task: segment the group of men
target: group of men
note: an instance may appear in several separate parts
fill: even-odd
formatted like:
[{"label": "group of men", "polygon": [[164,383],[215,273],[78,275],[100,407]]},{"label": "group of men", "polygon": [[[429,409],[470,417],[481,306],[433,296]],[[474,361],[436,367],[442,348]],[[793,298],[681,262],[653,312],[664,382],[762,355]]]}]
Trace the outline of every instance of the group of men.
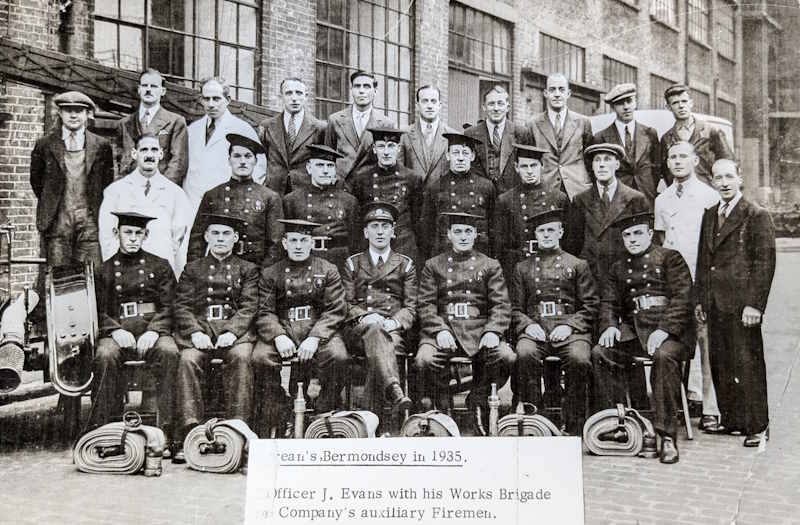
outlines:
[{"label": "group of men", "polygon": [[[225,416],[249,421],[261,436],[279,424],[288,399],[279,375],[283,364],[292,364],[289,397],[303,384],[320,412],[342,407],[341,395],[351,355],[366,358],[365,408],[449,407],[449,361],[457,355],[472,359],[474,383],[467,405],[485,409],[490,383],[502,386],[511,378],[515,401],[540,405],[543,358],[558,355],[566,374],[565,433],[579,436],[588,413],[624,401],[627,372],[635,355],[653,358],[652,390],[663,463],[678,462],[675,424],[683,362],[695,353],[695,327],[708,323],[708,350],[700,346],[705,430],[744,433],[746,446],[757,446],[767,427],[766,390],[760,326],[774,270],[774,235],[768,214],[741,196],[742,179],[723,134],[694,116],[687,86],[671,86],[664,95],[677,123],[659,142],[656,131],[635,120],[635,85],[617,85],[604,97],[618,116],[613,124],[593,136],[589,120],[567,109],[570,87],[564,75],[550,75],[545,90],[546,110],[523,125],[510,121],[509,93],[498,84],[482,96],[486,119],[460,133],[440,121],[440,91],[429,84],[416,90],[417,121],[405,130],[396,129],[373,105],[378,83],[373,73],[358,70],[350,76],[353,104],[322,122],[307,111],[307,86],[298,78],[286,78],[280,85],[283,111],[255,128],[229,113],[229,86],[217,77],[201,83],[201,100],[207,114],[187,127],[184,119],[160,106],[165,81],[155,70],[140,74],[140,110],[119,122],[116,148],[85,129],[95,103],[77,91],[56,96],[61,125],[37,143],[32,155],[31,184],[38,199],[37,224],[50,265],[95,262],[101,332],[95,359],[93,424],[102,424],[119,411],[122,400],[120,366],[128,358],[159,363],[159,413],[169,437],[179,443],[188,429],[204,420],[204,385],[211,358],[223,358]],[[398,362],[411,355],[418,380],[405,392]]]}]

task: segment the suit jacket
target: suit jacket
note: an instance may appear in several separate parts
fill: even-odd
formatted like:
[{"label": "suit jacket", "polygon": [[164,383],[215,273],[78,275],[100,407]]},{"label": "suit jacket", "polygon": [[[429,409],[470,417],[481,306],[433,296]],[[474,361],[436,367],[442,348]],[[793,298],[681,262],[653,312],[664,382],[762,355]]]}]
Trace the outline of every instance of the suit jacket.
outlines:
[{"label": "suit jacket", "polygon": [[743,197],[733,209],[721,229],[717,228],[719,204],[705,211],[701,227],[696,282],[698,303],[702,305],[705,312],[709,311],[712,305],[722,312],[740,315],[745,305],[765,311],[775,269],[776,259],[774,227],[769,213]]},{"label": "suit jacket", "polygon": [[[38,231],[43,232],[48,230],[57,214],[63,197],[66,182],[65,145],[62,139],[62,129],[59,127],[37,141],[31,154],[30,173],[30,184],[37,199],[36,223]],[[87,205],[94,216],[98,213],[101,203],[103,191],[113,180],[113,154],[110,142],[86,130],[85,135],[85,161],[88,185],[87,192]]]},{"label": "suit jacket", "polygon": [[539,147],[550,150],[542,158],[543,167],[542,171],[544,183],[555,189],[560,189],[563,184],[563,189],[570,199],[574,200],[575,196],[591,186],[591,178],[584,161],[583,154],[584,148],[591,144],[592,138],[591,124],[588,119],[581,115],[568,110],[562,128],[562,138],[560,148],[554,130],[546,111],[535,116],[519,134],[518,139],[527,144],[535,144]]},{"label": "suit jacket", "polygon": [[435,133],[435,137],[430,151],[426,153],[425,148],[424,136],[422,133],[420,119],[406,128],[400,144],[401,150],[397,161],[413,171],[419,177],[424,189],[433,186],[443,174],[449,171],[449,165],[445,156],[448,146],[448,140],[443,137],[443,133],[452,133],[457,131],[446,125],[441,121]]},{"label": "suit jacket", "polygon": [[360,139],[357,134],[352,116],[352,106],[347,106],[346,108],[329,116],[325,136],[325,144],[343,154],[343,158],[338,159],[336,163],[338,176],[342,181],[348,177],[352,170],[359,167],[368,160],[372,153],[373,138],[371,133],[366,129],[373,127],[395,127],[394,123],[376,109],[372,108],[368,122]]},{"label": "suit jacket", "polygon": [[503,133],[499,155],[498,175],[494,177],[490,176],[488,158],[491,139],[486,121],[481,122],[467,129],[464,134],[482,141],[477,147],[476,160],[472,167],[480,174],[494,183],[499,195],[516,185],[518,179],[514,165],[515,161],[513,144],[516,140],[516,126],[510,119],[506,119],[505,127]]},{"label": "suit jacket", "polygon": [[[188,167],[188,135],[186,122],[183,116],[169,111],[160,106],[158,110],[152,118],[148,130],[157,136],[164,155],[159,163],[159,171],[171,181],[180,186],[185,178]],[[131,150],[135,149],[136,142],[143,132],[139,119],[139,111],[137,107],[136,112],[120,120],[117,125],[116,132],[116,156],[117,178],[121,178],[136,168],[136,162],[131,156]]]},{"label": "suit jacket", "polygon": [[258,134],[262,144],[268,147],[268,172],[265,184],[281,196],[290,192],[295,188],[307,185],[310,179],[305,167],[309,155],[306,146],[323,143],[326,126],[326,122],[316,119],[307,109],[303,114],[303,119],[291,149],[287,145],[287,137],[284,125],[284,112],[266,119],[261,122],[258,129]]},{"label": "suit jacket", "polygon": [[576,236],[573,240],[575,249],[580,249],[580,258],[587,261],[598,282],[602,283],[611,265],[618,259],[627,253],[624,247],[619,228],[611,225],[620,217],[636,213],[650,211],[650,206],[646,198],[642,193],[631,188],[618,181],[618,185],[609,208],[606,212],[596,185],[577,195],[573,202],[572,219],[575,223],[574,232]]},{"label": "suit jacket", "polygon": [[[658,181],[661,177],[660,146],[656,130],[637,121],[635,125],[633,138],[634,144],[634,158],[630,160],[627,156],[620,161],[620,166],[616,174],[617,178],[625,184],[643,193],[653,207],[657,192]],[[595,134],[592,143],[611,143],[623,146],[623,140],[619,134],[616,123],[615,123]]]},{"label": "suit jacket", "polygon": [[[734,159],[733,153],[722,131],[718,130],[702,120],[695,118],[695,128],[689,142],[694,145],[699,161],[695,171],[698,179],[711,186],[711,167],[715,161],[722,158],[729,159]],[[666,184],[668,185],[672,183],[673,178],[667,167],[667,153],[670,146],[681,140],[674,126],[661,137],[660,144],[660,154],[662,166],[661,170]]]}]

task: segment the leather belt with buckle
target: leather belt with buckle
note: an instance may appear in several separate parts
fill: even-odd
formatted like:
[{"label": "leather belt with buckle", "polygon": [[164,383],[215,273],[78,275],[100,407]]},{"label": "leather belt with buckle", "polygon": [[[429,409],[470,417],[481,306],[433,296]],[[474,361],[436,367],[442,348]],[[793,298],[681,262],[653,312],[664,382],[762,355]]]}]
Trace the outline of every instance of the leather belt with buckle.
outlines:
[{"label": "leather belt with buckle", "polygon": [[470,303],[448,303],[446,307],[446,312],[448,316],[451,316],[456,319],[467,319],[480,317],[480,310],[475,306],[470,305]]},{"label": "leather belt with buckle", "polygon": [[539,312],[541,317],[546,317],[553,316],[557,315],[557,309],[555,301],[540,301],[539,304]]},{"label": "leather belt with buckle", "polygon": [[632,298],[635,307],[637,311],[647,310],[654,307],[661,306],[667,306],[669,303],[669,298],[665,296],[653,296],[641,295]]},{"label": "leather belt with buckle", "polygon": [[288,309],[288,320],[291,322],[302,321],[306,321],[311,319],[310,315],[311,311],[311,306],[307,305],[303,306],[299,306],[293,307]]},{"label": "leather belt with buckle", "polygon": [[147,303],[128,302],[120,304],[120,318],[123,319],[134,317],[151,313],[155,313],[156,309],[156,305],[153,303]]},{"label": "leather belt with buckle", "polygon": [[329,249],[328,242],[332,240],[332,237],[326,236],[313,236],[314,245],[312,249],[315,251],[326,251]]},{"label": "leather belt with buckle", "polygon": [[209,305],[207,309],[207,320],[211,321],[212,320],[221,320],[225,319],[224,310],[223,305]]}]

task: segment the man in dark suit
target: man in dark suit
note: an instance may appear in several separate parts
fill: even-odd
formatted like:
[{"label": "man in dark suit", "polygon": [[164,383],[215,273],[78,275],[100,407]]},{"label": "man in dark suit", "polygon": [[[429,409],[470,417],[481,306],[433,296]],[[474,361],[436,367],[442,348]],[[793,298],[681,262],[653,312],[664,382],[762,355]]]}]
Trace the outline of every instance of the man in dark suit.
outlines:
[{"label": "man in dark suit", "polygon": [[605,101],[612,107],[617,116],[614,123],[594,135],[593,143],[609,143],[622,145],[626,154],[620,159],[620,167],[617,173],[617,178],[626,185],[643,193],[647,198],[652,209],[657,193],[657,189],[660,178],[660,147],[656,130],[633,119],[637,105],[636,84],[628,83],[614,86],[605,97]]},{"label": "man in dark suit", "polygon": [[612,263],[626,253],[618,227],[614,224],[619,217],[649,211],[650,207],[646,197],[641,193],[618,181],[616,174],[625,151],[620,145],[604,143],[589,146],[584,153],[590,161],[595,182],[592,187],[577,195],[573,201],[574,239],[576,251],[580,250],[580,258],[587,261],[598,283],[603,283]]},{"label": "man in dark suit", "polygon": [[326,123],[317,119],[305,109],[307,98],[307,87],[304,81],[295,77],[283,79],[280,85],[280,93],[284,111],[275,116],[267,118],[260,123],[258,133],[262,143],[268,150],[268,172],[265,185],[282,196],[299,187],[307,186],[310,182],[304,163],[308,160],[307,145],[323,143]]},{"label": "man in dark suit", "polygon": [[667,167],[668,150],[674,143],[684,141],[689,142],[694,145],[699,162],[696,168],[697,179],[711,186],[711,167],[717,159],[734,159],[733,153],[722,131],[695,117],[692,112],[693,104],[687,85],[677,84],[667,88],[664,95],[666,103],[676,120],[675,125],[661,137],[660,144],[661,172],[667,187],[672,183],[672,177]]},{"label": "man in dark suit", "polygon": [[364,71],[356,71],[350,75],[351,91],[353,105],[329,116],[325,136],[325,144],[343,155],[336,163],[337,172],[341,180],[345,180],[350,176],[351,171],[367,161],[372,149],[373,139],[367,128],[386,127],[392,127],[396,124],[373,107],[378,83],[374,74]]},{"label": "man in dark suit", "polygon": [[111,145],[104,139],[86,130],[87,120],[96,107],[92,100],[81,92],[72,91],[56,95],[53,100],[58,109],[61,125],[49,134],[37,141],[31,154],[30,184],[37,199],[36,225],[42,239],[45,256],[50,266],[77,264],[89,259],[98,267],[101,261],[97,222],[97,218],[105,187],[113,181],[113,157]]},{"label": "man in dark suit", "polygon": [[774,227],[768,212],[743,197],[741,192],[742,180],[735,162],[723,158],[714,162],[712,183],[722,197],[719,204],[705,211],[701,228],[696,282],[697,290],[696,314],[699,321],[708,321],[708,344],[711,368],[721,419],[721,426],[716,427],[713,433],[741,433],[746,435],[744,447],[757,447],[762,439],[769,439],[766,373],[761,326],[774,274],[776,261]]},{"label": "man in dark suit", "polygon": [[510,109],[509,94],[502,85],[496,84],[483,95],[483,107],[486,117],[485,121],[467,129],[464,133],[480,141],[476,148],[476,163],[472,168],[493,182],[499,195],[516,185],[517,177],[515,172],[513,155],[516,129],[514,124],[508,117]]},{"label": "man in dark suit", "polygon": [[156,69],[148,69],[140,74],[138,92],[140,100],[138,111],[120,120],[116,129],[116,154],[117,178],[125,176],[136,168],[136,163],[130,153],[136,147],[138,139],[143,133],[148,132],[157,136],[163,155],[159,163],[159,172],[180,187],[186,175],[188,167],[188,141],[187,126],[184,117],[163,108],[160,102],[166,91],[162,75]]}]

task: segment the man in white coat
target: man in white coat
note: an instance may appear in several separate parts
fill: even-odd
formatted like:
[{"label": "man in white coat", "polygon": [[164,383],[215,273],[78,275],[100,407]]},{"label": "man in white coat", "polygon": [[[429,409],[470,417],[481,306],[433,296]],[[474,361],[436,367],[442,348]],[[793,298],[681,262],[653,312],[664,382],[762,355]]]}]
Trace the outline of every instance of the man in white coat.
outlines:
[{"label": "man in white coat", "polygon": [[135,149],[130,152],[136,163],[136,169],[121,179],[111,184],[104,190],[103,198],[98,215],[98,223],[102,260],[107,260],[117,253],[119,246],[118,236],[114,232],[117,227],[117,218],[112,212],[123,210],[127,212],[134,212],[156,218],[147,225],[149,233],[142,245],[143,249],[167,260],[178,278],[186,261],[180,249],[191,221],[192,210],[183,189],[160,173],[158,166],[163,154],[157,137],[151,133],[145,133],[138,139]]}]

